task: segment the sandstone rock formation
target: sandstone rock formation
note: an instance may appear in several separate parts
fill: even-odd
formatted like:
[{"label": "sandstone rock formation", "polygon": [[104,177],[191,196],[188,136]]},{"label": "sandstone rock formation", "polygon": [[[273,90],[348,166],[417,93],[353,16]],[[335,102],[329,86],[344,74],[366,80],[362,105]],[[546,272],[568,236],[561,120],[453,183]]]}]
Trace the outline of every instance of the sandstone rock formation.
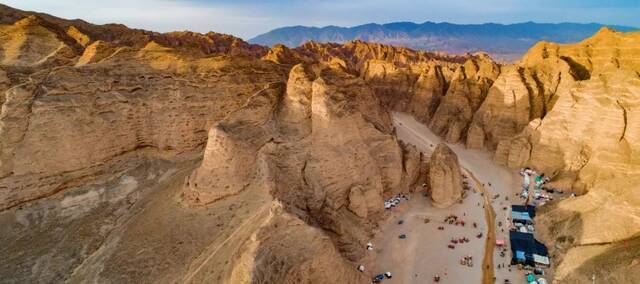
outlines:
[{"label": "sandstone rock formation", "polygon": [[[172,156],[200,150],[206,141],[206,131],[214,122],[220,120],[243,103],[242,98],[246,99],[269,82],[281,78],[281,69],[256,61],[251,70],[243,67],[249,62],[233,59],[207,59],[177,64],[181,57],[174,59],[156,51],[140,50],[123,50],[105,62],[95,65],[81,67],[63,66],[44,74],[31,75],[32,79],[40,78],[38,83],[27,82],[14,84],[6,93],[5,103],[2,110],[0,131],[6,139],[2,140],[0,176],[5,177],[2,181],[0,208],[11,207],[24,201],[55,193],[69,180],[90,176],[114,165],[124,166],[129,160],[120,158],[127,155],[137,156],[140,151]],[[208,75],[202,78],[188,73],[192,68]],[[13,78],[23,75],[13,73]]]},{"label": "sandstone rock formation", "polygon": [[[364,246],[384,217],[383,200],[402,191],[410,191],[424,175],[424,159],[415,147],[397,142],[389,112],[406,110],[447,140],[494,151],[495,160],[510,167],[533,166],[553,177],[553,184],[581,195],[543,208],[538,220],[544,239],[561,245],[553,251],[559,261],[558,280],[580,281],[609,258],[610,282],[635,281],[640,275],[628,266],[639,250],[625,250],[625,246],[637,246],[640,229],[637,190],[640,174],[638,119],[640,34],[603,30],[594,37],[572,46],[542,42],[531,49],[519,64],[500,66],[483,54],[451,56],[353,40],[342,45],[311,42],[297,48],[256,46],[226,34],[185,32],[161,33],[130,29],[120,24],[98,25],[0,6],[0,227],[1,276],[20,282],[113,282],[318,283],[362,283],[367,276],[352,269],[365,253]],[[453,152],[441,144],[431,160],[430,183],[435,205],[448,206],[461,196],[460,168]],[[592,262],[577,261],[587,254]]]},{"label": "sandstone rock formation", "polygon": [[[544,208],[537,220],[541,228],[540,232],[547,243],[554,245],[552,250],[559,264],[557,280],[569,282],[588,281],[588,271],[600,265],[610,267],[604,281],[625,283],[638,281],[638,273],[626,274],[626,278],[615,276],[626,272],[633,259],[640,257],[637,253],[623,254],[614,259],[606,259],[619,252],[621,247],[637,241],[640,224],[637,209],[640,204],[637,194],[638,182],[640,175],[640,152],[636,121],[640,81],[640,44],[640,33],[620,33],[604,28],[591,38],[573,45],[561,45],[544,42],[535,45],[517,66],[506,67],[491,89],[486,100],[474,117],[467,139],[467,146],[495,148],[495,161],[513,167],[532,166],[553,177],[551,186],[584,195]],[[585,258],[593,258],[592,262],[581,262]]]},{"label": "sandstone rock formation", "polygon": [[[280,85],[268,86],[268,87],[249,98],[247,104],[240,109],[230,114],[223,120],[219,122],[210,130],[204,154],[205,158],[198,170],[194,172],[187,182],[186,197],[196,203],[202,203],[206,204],[227,196],[235,194],[242,190],[251,182],[257,161],[257,155],[260,149],[273,138],[275,130],[272,120],[284,87]],[[203,186],[207,190],[202,190]]]},{"label": "sandstone rock formation", "polygon": [[480,54],[478,57],[467,60],[464,65],[458,67],[452,78],[448,89],[437,109],[432,120],[430,121],[429,126],[435,133],[445,138],[446,142],[453,143],[465,140],[468,127],[474,115],[487,96],[488,91],[500,73],[500,67],[485,55]]},{"label": "sandstone rock formation", "polygon": [[457,156],[444,142],[437,145],[437,146],[430,159],[429,167],[430,193],[434,206],[443,208],[445,207],[449,207],[460,199],[462,194],[462,176],[460,167]]},{"label": "sandstone rock formation", "polygon": [[10,25],[1,25],[0,49],[2,52],[2,58],[0,62],[4,65],[25,66],[49,64],[68,64],[76,54],[78,48],[72,38],[60,34],[35,16],[29,16],[18,21]]},{"label": "sandstone rock formation", "polygon": [[404,168],[403,163],[414,165],[419,163],[420,156],[410,155],[404,160],[402,148],[391,134],[390,118],[377,100],[375,93],[360,79],[341,70],[316,65],[312,66],[301,64],[292,68],[286,90],[280,89],[258,95],[237,112],[233,113],[211,130],[202,164],[186,183],[184,198],[196,204],[209,203],[226,196],[239,193],[253,183],[259,183],[262,175],[255,167],[259,150],[266,144],[272,144],[275,148],[267,158],[276,164],[268,170],[275,180],[273,194],[285,203],[285,208],[301,215],[334,234],[339,248],[349,260],[354,261],[362,257],[364,252],[361,248],[366,242],[382,212],[383,199],[415,184],[419,167]]},{"label": "sandstone rock formation", "polygon": [[[382,45],[371,49],[361,42],[347,49],[353,53],[329,55],[344,47],[332,46],[326,55],[320,50],[294,51],[284,54],[297,60],[274,62],[287,57],[271,59],[266,48],[249,45],[238,39],[214,34],[177,33],[163,34],[133,30],[117,25],[99,26],[4,8],[3,22],[19,14],[28,17],[3,25],[0,83],[3,91],[0,131],[0,203],[3,231],[0,236],[6,261],[0,265],[0,275],[10,275],[17,282],[145,281],[238,283],[243,282],[311,283],[329,280],[333,282],[362,282],[364,276],[353,269],[353,264],[364,256],[364,246],[383,217],[383,199],[410,189],[419,177],[421,157],[414,148],[400,145],[395,138],[388,113],[375,90],[359,75],[359,67],[386,55],[376,49],[396,50]],[[437,64],[428,54],[398,49],[412,57],[389,59],[394,64]],[[97,231],[85,238],[66,238],[68,230]],[[442,59],[444,64],[456,64],[454,57]]]}]

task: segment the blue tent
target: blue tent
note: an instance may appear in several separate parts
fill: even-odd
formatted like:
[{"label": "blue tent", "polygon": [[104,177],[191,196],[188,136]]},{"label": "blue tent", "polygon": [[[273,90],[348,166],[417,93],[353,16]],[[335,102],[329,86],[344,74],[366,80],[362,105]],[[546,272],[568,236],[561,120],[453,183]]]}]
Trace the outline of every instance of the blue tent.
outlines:
[{"label": "blue tent", "polygon": [[526,206],[522,205],[512,205],[512,212],[526,212],[532,219],[535,218],[535,206],[530,205]]},{"label": "blue tent", "polygon": [[546,246],[534,239],[533,234],[524,233],[512,231],[510,233],[510,241],[512,253],[512,264],[523,263],[535,266],[535,263],[533,255],[536,254],[542,256],[548,257],[548,252]]}]

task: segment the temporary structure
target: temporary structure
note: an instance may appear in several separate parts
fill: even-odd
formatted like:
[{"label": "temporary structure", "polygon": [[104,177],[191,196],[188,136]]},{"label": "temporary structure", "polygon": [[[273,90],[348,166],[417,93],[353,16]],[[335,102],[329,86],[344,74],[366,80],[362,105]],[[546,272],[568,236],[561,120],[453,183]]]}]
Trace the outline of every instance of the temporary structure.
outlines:
[{"label": "temporary structure", "polygon": [[[512,264],[523,263],[533,266],[537,263],[534,258],[534,255],[537,255],[541,257],[548,257],[548,251],[545,245],[541,243],[534,239],[533,234],[524,233],[511,231],[509,236],[510,238],[510,247],[512,251]],[[537,258],[541,261],[540,263],[544,265],[549,265],[544,263],[549,263],[548,259]]]},{"label": "temporary structure", "polygon": [[528,224],[532,223],[532,218],[530,217],[528,212],[524,212],[512,211],[511,213],[511,217],[514,222],[518,222]]},{"label": "temporary structure", "polygon": [[550,266],[550,262],[549,257],[536,254],[533,254],[533,259],[535,264],[548,267]]},{"label": "temporary structure", "polygon": [[535,206],[530,205],[526,206],[522,205],[512,205],[511,207],[512,211],[523,212],[527,212],[532,219],[535,218],[536,214],[535,213]]},{"label": "temporary structure", "polygon": [[525,253],[526,252],[517,250],[516,252],[515,250],[515,257],[516,263],[525,263],[526,261]]}]

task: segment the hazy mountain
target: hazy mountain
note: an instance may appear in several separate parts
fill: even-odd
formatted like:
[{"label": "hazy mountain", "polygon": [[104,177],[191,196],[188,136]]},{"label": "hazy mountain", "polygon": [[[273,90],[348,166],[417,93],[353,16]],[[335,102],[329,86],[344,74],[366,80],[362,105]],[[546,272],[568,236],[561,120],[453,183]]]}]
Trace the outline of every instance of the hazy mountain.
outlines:
[{"label": "hazy mountain", "polygon": [[[488,52],[498,59],[512,60],[518,58],[537,41],[544,40],[562,43],[576,42],[586,38],[598,31],[604,25],[595,23],[587,24],[568,23],[550,24],[529,22],[505,25],[492,23],[463,25],[459,24],[426,22],[421,24],[409,22],[398,22],[386,24],[368,24],[351,27],[328,26],[320,28],[315,27],[295,26],[279,28],[253,38],[248,42],[270,46],[280,43],[292,48],[310,40],[321,42],[335,42],[340,43],[355,39],[405,46],[416,49],[444,51],[454,53],[472,52],[482,50]],[[623,31],[630,31],[638,28],[622,26],[608,26],[616,30]]]}]

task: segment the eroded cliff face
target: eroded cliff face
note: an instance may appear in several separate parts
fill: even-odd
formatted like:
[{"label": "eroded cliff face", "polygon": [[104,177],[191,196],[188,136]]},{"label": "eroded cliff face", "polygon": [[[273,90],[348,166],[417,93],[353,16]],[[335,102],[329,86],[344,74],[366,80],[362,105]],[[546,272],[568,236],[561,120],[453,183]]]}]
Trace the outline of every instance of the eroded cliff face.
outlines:
[{"label": "eroded cliff face", "polygon": [[[323,66],[299,64],[292,68],[286,88],[272,87],[252,97],[246,105],[212,128],[201,165],[186,182],[184,200],[189,204],[210,203],[227,196],[237,194],[254,185],[259,187],[265,175],[272,177],[273,187],[269,192],[282,203],[284,208],[302,221],[301,226],[312,226],[322,228],[332,242],[331,247],[340,252],[351,262],[364,258],[365,246],[382,215],[384,199],[410,187],[416,183],[418,167],[403,167],[404,162],[415,164],[420,162],[420,155],[403,155],[403,150],[393,135],[389,115],[382,107],[375,94],[364,81],[341,70]],[[290,263],[289,273],[299,273],[298,281],[322,281],[332,274],[331,269],[323,269],[312,275],[305,271],[306,266]],[[317,262],[316,255],[301,254],[291,258],[279,255],[272,256],[290,261]],[[324,250],[328,244],[310,242],[304,245],[305,250]],[[350,268],[339,279],[356,279],[362,275]],[[272,268],[253,265],[250,269],[250,275],[264,273]],[[266,170],[256,167],[258,159],[268,160]],[[287,281],[291,275],[284,274],[272,279],[276,282]]]},{"label": "eroded cliff face", "polygon": [[458,67],[454,74],[450,84],[442,101],[438,106],[433,118],[428,125],[435,133],[441,136],[449,143],[453,143],[464,141],[467,135],[467,130],[474,115],[486,98],[489,89],[500,74],[500,66],[486,56],[482,54],[476,58],[472,58],[466,61],[463,65]]},{"label": "eroded cliff face", "polygon": [[[355,263],[364,257],[366,244],[383,218],[383,199],[411,188],[419,177],[421,157],[414,148],[398,144],[386,109],[376,91],[360,74],[359,68],[397,48],[356,43],[349,47],[331,47],[352,51],[346,55],[335,56],[316,51],[289,53],[296,60],[274,63],[264,48],[246,44],[240,40],[216,34],[175,33],[163,34],[125,29],[121,26],[98,26],[41,15],[31,16],[2,25],[0,86],[3,92],[0,120],[0,207],[4,259],[0,273],[18,281],[83,281],[194,282],[240,283],[244,282],[313,283],[324,281],[347,283],[361,282],[368,276],[353,269]],[[406,69],[413,64],[437,65],[431,55],[398,48],[407,54],[385,59]],[[26,14],[5,7],[6,19]],[[446,64],[455,64],[455,57],[443,57]],[[69,232],[79,232],[79,237],[69,237]]]},{"label": "eroded cliff face", "polygon": [[638,122],[640,37],[637,33],[618,33],[605,29],[592,38],[574,45],[538,44],[516,65],[500,66],[483,54],[451,56],[353,40],[342,45],[309,43],[294,49],[278,46],[268,49],[227,35],[184,32],[160,33],[129,29],[121,25],[95,25],[16,10],[3,6],[0,30],[0,226],[8,229],[0,233],[0,254],[6,256],[0,264],[0,275],[10,275],[18,282],[123,282],[152,282],[281,283],[320,282],[351,283],[364,281],[370,271],[360,274],[353,268],[366,254],[365,245],[385,216],[382,200],[402,191],[409,191],[424,175],[423,158],[414,147],[398,143],[388,113],[393,110],[409,112],[447,140],[494,151],[496,161],[510,167],[533,166],[553,177],[552,184],[580,196],[544,207],[538,219],[542,237],[549,243],[557,243],[558,279],[579,282],[606,263],[611,282],[632,282],[640,277],[630,262],[637,256],[638,234],[640,166]]},{"label": "eroded cliff face", "polygon": [[274,46],[263,59],[280,63],[319,62],[338,68],[363,79],[373,90],[379,98],[385,109],[391,109],[410,112],[422,121],[429,122],[446,93],[455,70],[463,63],[468,60],[476,61],[483,55],[450,56],[445,54],[416,51],[404,48],[356,41],[351,41],[341,45],[335,44],[310,42],[292,50],[281,45]]},{"label": "eroded cliff face", "polygon": [[157,156],[177,157],[182,154],[200,150],[207,140],[206,133],[211,125],[242,105],[244,100],[271,81],[280,80],[286,75],[286,70],[263,62],[226,57],[193,59],[168,49],[152,48],[151,44],[142,49],[129,49],[123,46],[107,59],[99,63],[80,67],[60,66],[55,68],[37,67],[21,69],[13,65],[5,66],[13,85],[5,92],[1,117],[0,132],[3,136],[0,157],[1,195],[0,208],[12,207],[25,201],[49,195],[61,190],[70,180],[87,178],[111,169],[126,168],[133,159],[123,158],[149,152]]},{"label": "eroded cliff face", "polygon": [[[588,270],[603,266],[609,267],[605,277],[606,281],[623,283],[638,281],[640,274],[626,272],[640,256],[636,253],[622,254],[614,260],[608,258],[623,246],[636,243],[640,228],[638,209],[640,200],[637,195],[640,172],[640,143],[637,124],[640,78],[640,33],[620,33],[605,28],[591,38],[573,45],[561,45],[543,42],[533,47],[518,65],[503,68],[503,72],[489,91],[487,98],[475,115],[468,133],[467,146],[495,149],[495,161],[510,167],[532,166],[553,177],[551,185],[580,195],[542,208],[542,214],[537,218],[543,238],[550,245],[559,264],[556,279],[571,282],[588,281]],[[588,257],[593,261],[581,262]]]}]

